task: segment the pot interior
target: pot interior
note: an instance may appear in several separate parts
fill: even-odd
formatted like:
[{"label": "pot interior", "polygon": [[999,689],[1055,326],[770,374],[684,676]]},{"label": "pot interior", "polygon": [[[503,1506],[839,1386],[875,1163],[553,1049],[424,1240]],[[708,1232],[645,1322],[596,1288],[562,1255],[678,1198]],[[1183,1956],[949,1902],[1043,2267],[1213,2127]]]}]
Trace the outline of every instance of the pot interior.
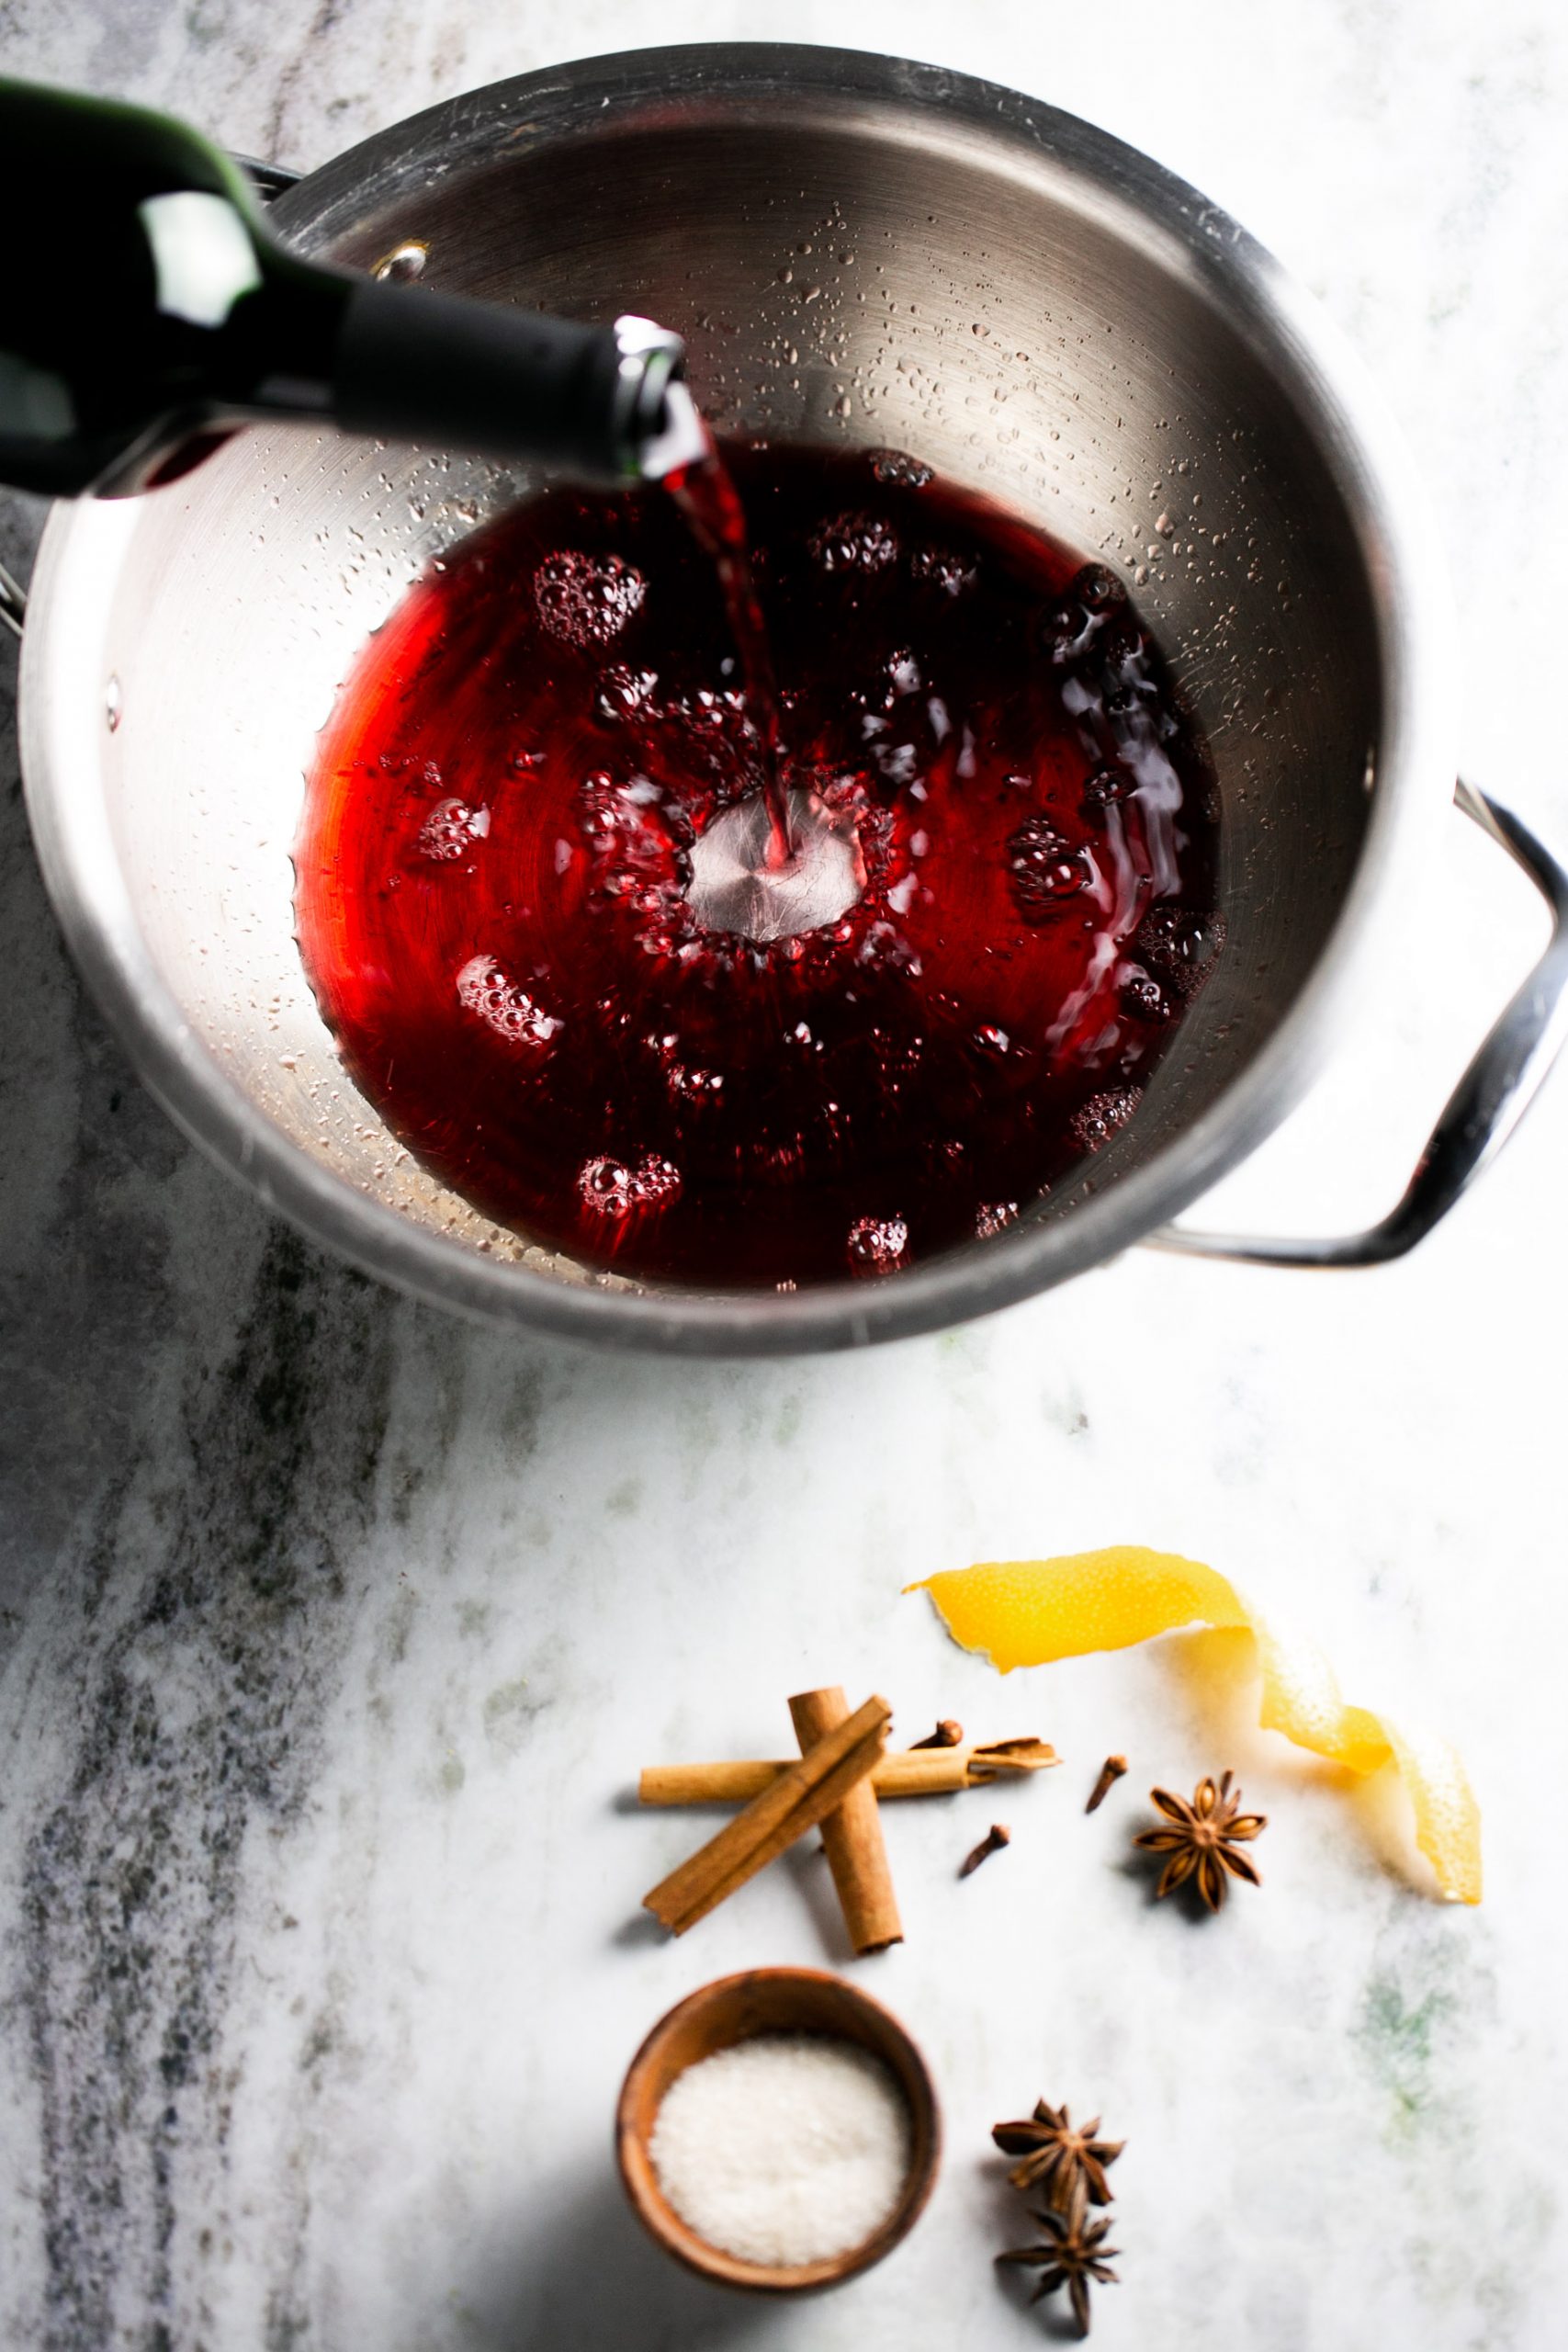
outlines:
[{"label": "pot interior", "polygon": [[[327,167],[281,200],[279,224],[303,245],[366,267],[404,240],[426,243],[431,284],[586,317],[644,311],[688,337],[694,393],[720,427],[829,444],[903,447],[1121,571],[1209,737],[1223,805],[1224,958],[1126,1130],[1031,1218],[1054,1235],[1112,1181],[1160,1164],[1268,1047],[1330,943],[1365,847],[1386,701],[1387,650],[1350,457],[1337,453],[1224,251],[1204,252],[1204,223],[1160,220],[1117,185],[1116,148],[1076,125],[1047,138],[887,90],[690,88],[678,102],[643,85],[598,101],[577,82],[484,94]],[[292,933],[290,847],[314,737],[363,641],[428,560],[530,482],[479,463],[253,429],[186,481],[123,511],[98,656],[118,721],[101,745],[108,823],[148,955],[194,1037],[284,1137],[353,1189],[467,1249],[581,1282],[581,1273],[489,1224],[412,1162],[344,1076],[304,978]],[[1032,1287],[1053,1272],[1036,1246]]]}]

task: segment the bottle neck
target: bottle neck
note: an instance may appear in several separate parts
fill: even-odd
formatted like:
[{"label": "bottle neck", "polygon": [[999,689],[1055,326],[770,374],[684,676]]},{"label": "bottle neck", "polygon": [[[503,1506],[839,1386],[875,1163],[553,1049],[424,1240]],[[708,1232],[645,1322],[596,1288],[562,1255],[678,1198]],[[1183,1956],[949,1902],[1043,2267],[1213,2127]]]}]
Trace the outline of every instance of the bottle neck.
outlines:
[{"label": "bottle neck", "polygon": [[0,479],[51,494],[123,493],[175,478],[237,423],[293,418],[505,459],[538,458],[600,478],[635,480],[663,468],[681,344],[662,330],[632,319],[595,327],[348,274],[297,255],[270,233],[238,168],[194,132],[155,115],[0,81],[0,140],[33,204],[28,234],[13,255],[0,322]]},{"label": "bottle neck", "polygon": [[513,307],[446,295],[424,287],[369,281],[354,284],[334,351],[331,413],[349,432],[447,447],[506,460],[536,459],[609,481],[643,480],[674,461],[669,395],[683,353],[678,339],[641,320],[624,318],[610,325],[590,325]]}]

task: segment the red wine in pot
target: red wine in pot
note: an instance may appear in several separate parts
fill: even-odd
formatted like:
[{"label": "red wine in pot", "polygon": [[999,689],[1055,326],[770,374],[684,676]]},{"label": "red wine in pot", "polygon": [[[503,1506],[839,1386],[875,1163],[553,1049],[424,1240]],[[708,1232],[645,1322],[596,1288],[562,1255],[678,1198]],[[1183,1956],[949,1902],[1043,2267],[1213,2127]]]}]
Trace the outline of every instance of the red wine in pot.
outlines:
[{"label": "red wine in pot", "polygon": [[[883,1273],[1007,1226],[1122,1127],[1220,944],[1214,905],[1214,790],[1207,753],[1116,577],[899,455],[726,446],[747,527],[777,718],[751,705],[716,570],[667,496],[547,492],[478,532],[412,591],[362,655],[321,740],[297,849],[299,938],[313,988],[355,1082],[416,1158],[496,1221],[591,1263],[698,1283],[785,1284]],[[864,888],[838,921],[769,943],[703,926],[688,899],[694,844],[724,813],[762,788],[776,772],[858,847]]]}]

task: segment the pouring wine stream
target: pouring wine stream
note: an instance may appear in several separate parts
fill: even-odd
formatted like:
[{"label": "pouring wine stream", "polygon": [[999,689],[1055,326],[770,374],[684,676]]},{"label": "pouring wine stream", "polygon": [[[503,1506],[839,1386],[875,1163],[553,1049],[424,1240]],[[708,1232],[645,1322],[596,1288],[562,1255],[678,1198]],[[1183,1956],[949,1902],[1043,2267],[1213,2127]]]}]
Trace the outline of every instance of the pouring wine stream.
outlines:
[{"label": "pouring wine stream", "polygon": [[768,635],[753,579],[745,514],[735,485],[710,430],[682,384],[675,382],[666,395],[671,437],[663,481],[700,547],[715,564],[739,664],[746,709],[758,738],[762,791],[727,808],[693,844],[688,903],[704,926],[766,943],[813,930],[837,920],[857,902],[865,887],[865,870],[852,820],[835,820],[814,795],[786,782],[779,718],[779,700]]}]

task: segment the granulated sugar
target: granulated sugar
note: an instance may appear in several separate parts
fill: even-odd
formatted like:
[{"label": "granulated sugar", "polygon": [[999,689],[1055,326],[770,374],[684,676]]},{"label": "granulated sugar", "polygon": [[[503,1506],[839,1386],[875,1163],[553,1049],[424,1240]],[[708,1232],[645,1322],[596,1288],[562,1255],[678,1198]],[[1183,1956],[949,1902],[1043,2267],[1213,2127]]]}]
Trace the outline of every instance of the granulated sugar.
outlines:
[{"label": "granulated sugar", "polygon": [[886,2067],[868,2052],[842,2039],[770,2033],[718,2052],[681,2073],[663,2098],[649,2146],[662,2192],[684,2222],[708,2244],[752,2264],[795,2267],[822,2260],[863,2244],[896,2207],[908,2176],[911,2150],[908,2103]]}]

